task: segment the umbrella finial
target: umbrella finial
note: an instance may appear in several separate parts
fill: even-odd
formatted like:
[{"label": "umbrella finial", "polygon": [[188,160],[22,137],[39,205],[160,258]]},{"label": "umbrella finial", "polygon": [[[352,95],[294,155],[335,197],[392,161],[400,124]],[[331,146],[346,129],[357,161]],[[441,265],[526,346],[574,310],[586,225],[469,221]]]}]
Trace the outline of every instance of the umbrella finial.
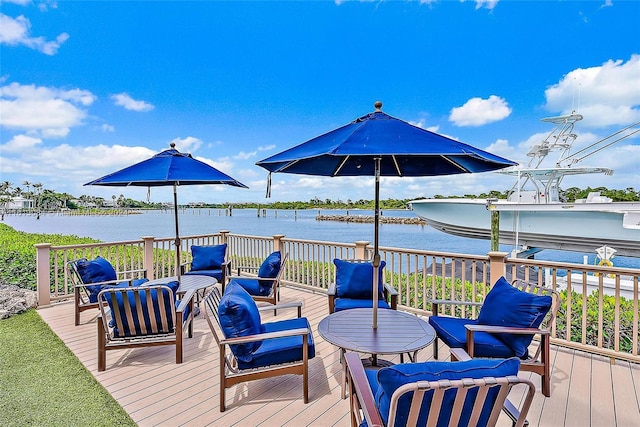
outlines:
[{"label": "umbrella finial", "polygon": [[374,107],[376,112],[380,112],[382,108],[383,104],[381,101],[377,101],[374,103]]},{"label": "umbrella finial", "polygon": [[176,142],[171,142],[170,144],[170,148],[173,149],[175,149],[176,144],[174,143]]}]

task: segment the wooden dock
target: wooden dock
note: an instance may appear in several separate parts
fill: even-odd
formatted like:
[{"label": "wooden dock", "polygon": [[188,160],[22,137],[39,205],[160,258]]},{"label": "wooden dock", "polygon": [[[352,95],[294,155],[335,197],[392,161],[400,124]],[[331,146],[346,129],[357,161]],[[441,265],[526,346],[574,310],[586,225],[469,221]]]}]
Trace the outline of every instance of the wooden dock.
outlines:
[{"label": "wooden dock", "polygon": [[[304,301],[303,315],[311,322],[316,344],[316,357],[310,361],[310,403],[302,403],[302,379],[298,376],[285,376],[246,383],[227,390],[227,411],[219,413],[218,350],[203,316],[196,317],[194,337],[185,341],[184,363],[176,366],[174,346],[109,351],[107,355],[107,371],[97,371],[97,328],[93,311],[82,312],[81,326],[74,326],[73,303],[60,303],[38,310],[42,317],[88,369],[140,426],[349,426],[349,402],[340,398],[341,367],[338,350],[320,337],[317,332],[317,325],[328,313],[326,295],[285,287],[282,291],[282,302]],[[623,427],[636,427],[640,425],[640,365],[619,361],[612,365],[609,359],[573,350],[552,346],[553,367],[551,384],[552,396],[546,399],[540,391],[540,381],[538,376],[522,372],[521,376],[532,379],[538,391],[528,416],[530,426]],[[432,359],[432,348],[419,352],[419,362]],[[276,319],[283,319],[295,314],[279,311]],[[499,426],[510,426],[509,420],[502,414]],[[273,319],[272,310],[264,313],[266,322]],[[518,405],[518,389],[510,397]],[[448,354],[444,345],[439,354]]]}]

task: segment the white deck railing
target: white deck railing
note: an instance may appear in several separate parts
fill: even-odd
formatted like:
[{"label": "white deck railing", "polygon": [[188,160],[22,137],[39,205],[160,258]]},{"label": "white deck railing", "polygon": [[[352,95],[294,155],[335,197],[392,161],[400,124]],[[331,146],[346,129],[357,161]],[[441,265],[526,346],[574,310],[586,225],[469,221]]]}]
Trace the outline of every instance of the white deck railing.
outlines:
[{"label": "white deck railing", "polygon": [[[639,288],[640,270],[514,258],[509,258],[507,253],[491,252],[485,256],[385,247],[380,247],[381,258],[385,263],[385,280],[399,292],[399,308],[424,315],[430,315],[430,299],[444,299],[481,302],[492,284],[503,274],[510,280],[516,277],[544,284],[561,292],[563,302],[560,315],[553,328],[552,343],[629,361],[640,362],[639,341]],[[189,262],[191,245],[212,245],[226,242],[232,266],[245,265],[258,266],[274,249],[286,252],[290,255],[283,276],[284,284],[324,292],[335,277],[333,259],[371,259],[372,246],[367,242],[344,243],[290,239],[281,234],[268,237],[240,235],[222,231],[216,234],[181,237],[182,262]],[[73,298],[73,289],[65,267],[69,261],[79,258],[91,258],[100,255],[112,262],[117,271],[124,270],[145,269],[149,279],[177,274],[173,238],[144,237],[140,240],[67,246],[54,246],[45,243],[37,245],[37,286],[40,305],[47,305],[54,301]],[[450,306],[446,314],[474,318],[477,314],[477,307]]]}]

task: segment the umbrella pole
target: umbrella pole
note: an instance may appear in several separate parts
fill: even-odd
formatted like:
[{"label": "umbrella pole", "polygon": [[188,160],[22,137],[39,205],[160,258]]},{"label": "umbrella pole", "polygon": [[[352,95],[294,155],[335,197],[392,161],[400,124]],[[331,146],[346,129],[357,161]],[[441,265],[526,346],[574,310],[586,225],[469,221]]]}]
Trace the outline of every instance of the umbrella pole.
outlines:
[{"label": "umbrella pole", "polygon": [[373,321],[372,325],[373,329],[377,329],[378,326],[377,321],[379,279],[380,269],[379,238],[379,192],[380,168],[381,158],[375,158],[375,188],[374,211],[374,242],[373,271]]},{"label": "umbrella pole", "polygon": [[177,192],[177,186],[174,182],[173,188],[174,204],[175,226],[175,236],[176,259],[176,274],[179,281],[181,274],[181,267],[180,262],[181,264],[180,249],[181,245],[179,235],[178,213]]}]

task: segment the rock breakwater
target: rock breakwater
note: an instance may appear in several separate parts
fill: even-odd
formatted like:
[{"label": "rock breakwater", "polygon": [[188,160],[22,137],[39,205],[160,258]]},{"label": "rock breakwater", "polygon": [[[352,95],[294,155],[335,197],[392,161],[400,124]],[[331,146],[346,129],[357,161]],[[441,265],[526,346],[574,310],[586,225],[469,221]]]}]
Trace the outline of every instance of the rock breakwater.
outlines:
[{"label": "rock breakwater", "polygon": [[[374,223],[374,216],[362,215],[318,215],[314,218],[318,221],[336,221],[343,222],[366,223]],[[380,216],[380,223],[399,224],[422,225],[426,225],[425,221],[418,217],[390,217]]]}]

